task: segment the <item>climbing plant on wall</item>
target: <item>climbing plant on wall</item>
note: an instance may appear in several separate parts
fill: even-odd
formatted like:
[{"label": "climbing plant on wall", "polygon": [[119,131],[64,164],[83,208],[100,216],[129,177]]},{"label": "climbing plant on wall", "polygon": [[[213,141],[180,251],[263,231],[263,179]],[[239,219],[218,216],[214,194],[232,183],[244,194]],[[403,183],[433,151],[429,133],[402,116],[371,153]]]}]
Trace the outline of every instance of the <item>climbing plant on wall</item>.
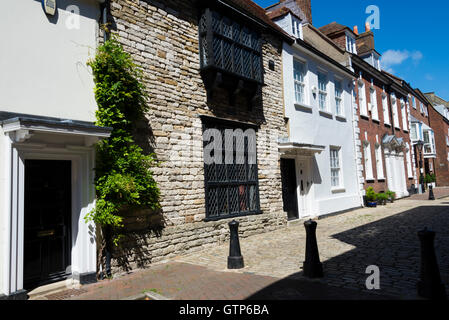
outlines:
[{"label": "climbing plant on wall", "polygon": [[[141,70],[135,65],[130,55],[126,53],[117,39],[113,37],[100,46],[94,59],[87,63],[92,68],[95,85],[95,96],[98,107],[96,113],[97,125],[114,128],[110,137],[97,144],[96,172],[95,183],[97,197],[96,206],[86,217],[86,221],[93,221],[103,227],[109,227],[116,230],[123,226],[123,218],[119,213],[125,208],[142,208],[156,210],[160,208],[159,201],[160,192],[151,170],[156,164],[154,154],[145,155],[142,149],[135,143],[132,132],[136,122],[143,117],[148,108],[146,101],[146,94],[144,86],[141,81],[143,77]],[[116,245],[119,237],[116,233],[113,238]]]}]

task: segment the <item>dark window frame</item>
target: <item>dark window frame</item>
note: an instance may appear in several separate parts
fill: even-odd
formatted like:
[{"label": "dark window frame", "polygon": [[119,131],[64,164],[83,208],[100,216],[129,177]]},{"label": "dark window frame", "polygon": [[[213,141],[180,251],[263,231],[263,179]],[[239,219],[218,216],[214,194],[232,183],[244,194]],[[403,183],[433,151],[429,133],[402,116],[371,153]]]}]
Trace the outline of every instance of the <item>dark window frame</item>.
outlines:
[{"label": "dark window frame", "polygon": [[[263,84],[263,67],[262,38],[260,32],[251,26],[237,18],[230,19],[228,14],[223,14],[211,8],[205,8],[200,15],[199,24],[199,41],[200,63],[200,69],[204,70],[210,68],[214,68],[242,79],[260,84]],[[244,52],[248,53],[249,63],[245,63],[244,56]],[[237,37],[234,29],[235,25],[239,27],[239,31]],[[225,52],[224,44],[227,44],[231,51]],[[243,36],[244,32],[249,38],[245,41]],[[249,68],[249,75],[244,69]],[[228,26],[226,32],[224,26]],[[225,24],[226,20],[230,24]],[[236,58],[238,52],[239,58]],[[227,65],[224,63],[227,59]],[[230,58],[226,58],[229,54]],[[240,60],[237,63],[236,59]],[[214,44],[216,49],[214,50]]]},{"label": "dark window frame", "polygon": [[[216,179],[215,181],[209,179],[209,171],[208,164],[204,163],[205,208],[206,214],[204,221],[214,221],[238,217],[262,214],[260,207],[260,195],[258,173],[257,144],[257,136],[256,138],[256,150],[254,169],[252,175],[254,179],[249,178],[250,170],[248,162],[248,139],[244,138],[245,176],[246,180],[237,180],[229,179],[229,175],[232,170],[236,170],[235,158],[236,152],[236,139],[233,137],[233,141],[234,151],[233,149],[234,165],[223,164],[226,177],[225,180]],[[206,129],[215,128],[219,129],[222,133],[222,147],[225,144],[224,129],[240,129],[244,131],[248,129],[253,129],[257,132],[257,126],[244,123],[231,121],[210,117],[202,117],[202,129],[204,134]],[[227,211],[220,211],[219,204],[219,189],[226,195],[225,205]],[[232,189],[237,187],[237,202],[238,212],[232,210],[233,206],[231,202],[232,193]],[[214,203],[211,198],[211,189],[216,189],[216,209],[211,207]],[[243,185],[244,189],[244,203],[246,210],[242,210],[242,206],[240,189]],[[250,187],[256,188],[254,194],[255,198],[252,203],[250,200]],[[203,151],[209,141],[203,142]],[[218,169],[216,163],[214,166],[215,173]],[[224,155],[224,147],[223,150],[223,162],[225,158]],[[230,165],[235,167],[230,169]]]}]

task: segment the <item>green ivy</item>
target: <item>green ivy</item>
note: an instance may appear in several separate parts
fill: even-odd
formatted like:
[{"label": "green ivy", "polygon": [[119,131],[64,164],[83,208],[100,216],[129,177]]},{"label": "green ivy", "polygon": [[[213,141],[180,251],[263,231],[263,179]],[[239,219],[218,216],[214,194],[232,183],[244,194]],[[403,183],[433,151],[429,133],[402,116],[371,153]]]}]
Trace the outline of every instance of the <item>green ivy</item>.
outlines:
[{"label": "green ivy", "polygon": [[130,55],[126,53],[116,38],[111,38],[98,48],[95,58],[87,63],[92,68],[95,85],[95,96],[98,107],[96,114],[96,125],[114,128],[110,137],[97,144],[96,173],[95,184],[97,196],[96,207],[86,217],[86,221],[93,221],[103,227],[108,226],[115,228],[123,227],[123,219],[120,215],[120,211],[124,208],[145,208],[156,210],[160,208],[159,201],[160,192],[151,170],[156,164],[154,154],[145,155],[140,147],[135,144],[132,132],[136,122],[143,117],[148,108],[146,101],[147,97],[144,86],[141,81],[143,75],[141,71],[134,63]]}]

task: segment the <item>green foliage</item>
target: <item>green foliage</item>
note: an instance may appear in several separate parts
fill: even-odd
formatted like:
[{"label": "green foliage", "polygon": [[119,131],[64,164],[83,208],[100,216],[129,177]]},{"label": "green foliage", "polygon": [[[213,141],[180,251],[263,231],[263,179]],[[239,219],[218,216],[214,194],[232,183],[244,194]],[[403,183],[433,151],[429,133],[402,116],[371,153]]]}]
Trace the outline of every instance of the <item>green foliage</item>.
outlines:
[{"label": "green foliage", "polygon": [[427,174],[424,179],[424,182],[427,183],[431,183],[436,182],[436,178],[435,174]]},{"label": "green foliage", "polygon": [[376,193],[372,187],[368,187],[366,191],[366,200],[370,202],[375,202],[377,200],[378,194]]},{"label": "green foliage", "polygon": [[395,192],[388,190],[386,193],[388,197],[391,201],[394,201],[396,197],[396,196]]},{"label": "green foliage", "polygon": [[[153,177],[151,167],[155,166],[154,154],[145,155],[140,147],[135,144],[132,132],[135,122],[142,118],[144,114],[148,109],[144,85],[141,83],[142,73],[133,62],[131,56],[125,52],[120,44],[116,39],[112,38],[99,47],[95,58],[87,63],[93,70],[95,85],[95,95],[98,107],[96,113],[97,125],[113,128],[111,136],[97,145],[96,177],[95,182],[97,197],[96,208],[87,215],[86,220],[95,222],[103,226],[118,228],[123,226],[123,219],[120,215],[120,211],[124,208],[148,208],[156,211],[160,206],[159,201],[160,191]],[[114,239],[115,244],[119,236]]]},{"label": "green foliage", "polygon": [[378,194],[377,195],[377,201],[381,204],[386,204],[386,202],[389,198],[389,196],[385,193],[380,193]]}]

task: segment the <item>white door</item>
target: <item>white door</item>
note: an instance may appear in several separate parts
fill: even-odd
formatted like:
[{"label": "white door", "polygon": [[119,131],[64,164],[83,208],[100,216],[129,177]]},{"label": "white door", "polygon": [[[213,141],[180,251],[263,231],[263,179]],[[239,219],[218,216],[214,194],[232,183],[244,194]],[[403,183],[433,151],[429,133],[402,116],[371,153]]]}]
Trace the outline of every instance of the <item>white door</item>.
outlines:
[{"label": "white door", "polygon": [[309,159],[298,159],[297,165],[298,169],[298,183],[299,195],[298,199],[299,205],[299,213],[301,217],[305,217],[310,216],[310,190],[312,186],[311,176],[310,171]]}]

